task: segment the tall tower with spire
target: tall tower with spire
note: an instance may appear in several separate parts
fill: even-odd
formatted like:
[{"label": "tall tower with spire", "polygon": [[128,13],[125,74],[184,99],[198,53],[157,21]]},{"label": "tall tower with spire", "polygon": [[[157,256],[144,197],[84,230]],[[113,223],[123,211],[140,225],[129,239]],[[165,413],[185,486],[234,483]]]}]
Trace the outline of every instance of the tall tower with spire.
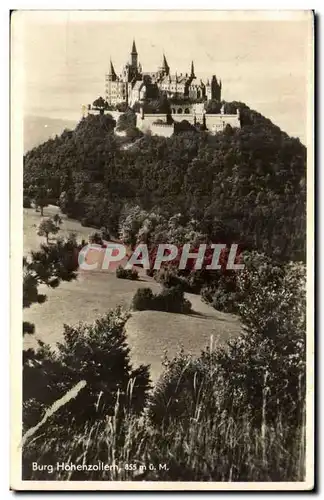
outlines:
[{"label": "tall tower with spire", "polygon": [[136,49],[135,40],[133,40],[131,55],[131,65],[134,70],[136,69],[137,71],[138,61],[138,54]]},{"label": "tall tower with spire", "polygon": [[191,70],[190,77],[192,78],[196,78],[194,70],[194,63],[192,60],[191,66]]},{"label": "tall tower with spire", "polygon": [[160,69],[160,70],[163,75],[164,76],[168,76],[170,72],[170,68],[167,62],[165,54],[163,53],[162,65]]},{"label": "tall tower with spire", "polygon": [[116,81],[117,77],[113,64],[111,58],[110,61],[110,68],[108,73],[107,76],[108,81]]}]

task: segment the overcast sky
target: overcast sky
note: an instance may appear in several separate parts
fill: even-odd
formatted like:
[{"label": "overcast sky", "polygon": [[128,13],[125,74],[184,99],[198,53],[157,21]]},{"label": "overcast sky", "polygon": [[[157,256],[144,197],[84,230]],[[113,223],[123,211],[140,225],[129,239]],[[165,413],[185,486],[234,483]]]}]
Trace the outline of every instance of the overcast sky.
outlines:
[{"label": "overcast sky", "polygon": [[194,60],[196,76],[204,79],[214,74],[223,81],[223,99],[242,101],[271,119],[285,131],[306,141],[307,112],[307,85],[310,80],[310,68],[312,36],[312,19],[309,12],[271,14],[271,18],[248,12],[243,16],[237,13],[211,12],[163,12],[131,12],[127,14],[106,11],[96,12],[59,11],[55,12],[19,12],[13,22],[13,41],[23,47],[21,67],[24,71],[24,82],[22,88],[24,99],[24,114],[74,120],[80,116],[82,104],[90,103],[99,95],[104,95],[104,76],[111,56],[117,73],[121,72],[122,67],[129,58],[133,38],[135,38],[139,59],[145,71],[153,71],[159,66],[164,51],[172,73],[190,72],[190,60]]}]

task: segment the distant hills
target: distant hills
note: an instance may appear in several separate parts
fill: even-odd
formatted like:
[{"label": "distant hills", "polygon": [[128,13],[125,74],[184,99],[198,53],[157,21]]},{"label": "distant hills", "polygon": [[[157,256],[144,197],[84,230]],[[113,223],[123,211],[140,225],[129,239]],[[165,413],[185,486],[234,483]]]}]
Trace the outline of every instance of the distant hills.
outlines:
[{"label": "distant hills", "polygon": [[74,129],[78,121],[76,120],[66,120],[35,116],[26,116],[24,119],[24,153],[36,146],[37,146],[45,142],[49,139],[61,134],[64,129]]}]

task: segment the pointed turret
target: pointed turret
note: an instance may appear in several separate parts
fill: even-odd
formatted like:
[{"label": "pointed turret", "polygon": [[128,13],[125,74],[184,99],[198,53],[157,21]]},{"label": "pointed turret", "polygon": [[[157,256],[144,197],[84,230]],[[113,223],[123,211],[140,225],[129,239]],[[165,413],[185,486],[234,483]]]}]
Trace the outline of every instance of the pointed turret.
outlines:
[{"label": "pointed turret", "polygon": [[161,71],[162,71],[164,75],[169,75],[170,71],[169,65],[168,65],[165,54],[163,54],[163,58],[162,62]]},{"label": "pointed turret", "polygon": [[194,65],[193,61],[192,60],[191,67],[191,72],[190,76],[191,78],[195,78]]},{"label": "pointed turret", "polygon": [[135,39],[133,39],[133,42],[131,54],[135,54],[138,55],[137,50],[136,51]]},{"label": "pointed turret", "polygon": [[108,74],[109,80],[112,81],[116,81],[117,77],[113,64],[111,58],[110,61],[110,68]]},{"label": "pointed turret", "polygon": [[111,59],[110,60],[110,73],[111,75],[116,77],[116,73]]}]

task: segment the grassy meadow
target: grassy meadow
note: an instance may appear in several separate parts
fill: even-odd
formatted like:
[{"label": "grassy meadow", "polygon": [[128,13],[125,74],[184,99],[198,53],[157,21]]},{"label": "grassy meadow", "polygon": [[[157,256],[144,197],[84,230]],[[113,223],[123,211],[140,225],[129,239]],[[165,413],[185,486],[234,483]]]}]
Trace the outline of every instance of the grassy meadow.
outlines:
[{"label": "grassy meadow", "polygon": [[[241,332],[240,322],[235,316],[217,311],[202,301],[199,295],[185,294],[193,305],[194,315],[183,315],[158,311],[142,311],[134,312],[126,325],[129,344],[132,350],[133,363],[151,364],[151,376],[153,380],[157,379],[162,369],[161,361],[165,353],[172,358],[182,346],[186,353],[199,354],[202,349],[212,343],[222,343]],[[35,347],[35,337],[53,345],[62,339],[63,324],[75,325],[81,322],[92,322],[119,304],[129,308],[133,296],[138,288],[150,286],[157,293],[160,289],[160,285],[140,271],[140,280],[136,281],[117,279],[114,272],[90,271],[80,271],[76,281],[61,283],[57,289],[41,288],[47,296],[47,301],[43,304],[35,304],[30,308],[24,310],[24,320],[35,324],[36,330],[35,335],[24,335],[24,348]],[[24,254],[37,249],[45,239],[36,235],[36,228],[42,216],[33,209],[24,209]],[[87,239],[93,228],[81,226],[80,222],[68,219],[64,216],[59,236],[66,236],[72,232],[76,233],[78,240]],[[58,210],[55,206],[44,207],[44,217],[54,215]]]}]

